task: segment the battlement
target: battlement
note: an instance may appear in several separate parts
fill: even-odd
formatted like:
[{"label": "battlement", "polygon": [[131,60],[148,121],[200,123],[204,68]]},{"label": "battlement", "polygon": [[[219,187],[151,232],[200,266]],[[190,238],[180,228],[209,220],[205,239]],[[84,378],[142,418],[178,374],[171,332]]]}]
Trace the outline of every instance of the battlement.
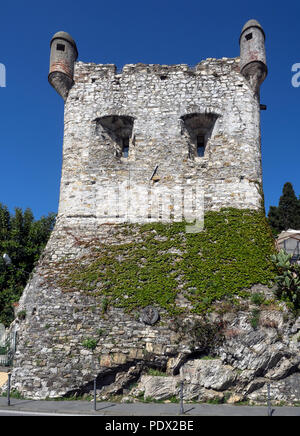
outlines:
[{"label": "battlement", "polygon": [[141,63],[124,65],[122,69],[118,70],[117,66],[113,64],[101,64],[76,62],[75,67],[75,73],[74,78],[75,82],[89,82],[96,83],[95,78],[92,76],[95,72],[97,76],[96,78],[101,80],[101,77],[117,76],[119,78],[133,74],[146,73],[156,75],[162,80],[167,80],[166,75],[171,74],[185,73],[189,75],[219,74],[224,75],[228,74],[232,71],[238,71],[239,73],[240,57],[236,58],[224,58],[220,59],[208,58],[193,66],[186,64],[169,65],[151,64],[145,64]]}]

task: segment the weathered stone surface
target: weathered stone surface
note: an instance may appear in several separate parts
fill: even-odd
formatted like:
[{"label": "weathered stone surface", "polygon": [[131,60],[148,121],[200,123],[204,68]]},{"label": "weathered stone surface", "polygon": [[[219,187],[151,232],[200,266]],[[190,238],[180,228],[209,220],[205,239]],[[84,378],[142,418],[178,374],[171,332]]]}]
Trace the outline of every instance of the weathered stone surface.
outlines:
[{"label": "weathered stone surface", "polygon": [[[32,313],[28,310],[29,315],[21,322],[20,337],[12,379],[12,386],[25,396],[31,398],[57,397],[74,392],[88,392],[93,390],[93,378],[97,376],[97,391],[101,397],[123,393],[128,394],[128,387],[142,378],[144,389],[135,392],[157,399],[163,399],[178,394],[178,382],[184,380],[184,400],[210,401],[208,400],[224,401],[229,398],[235,403],[240,398],[255,402],[265,401],[266,384],[271,383],[273,401],[298,402],[296,384],[290,391],[291,382],[298,379],[299,369],[300,342],[289,340],[295,335],[291,332],[294,322],[282,324],[282,328],[259,326],[255,331],[251,326],[249,319],[251,312],[236,312],[233,318],[224,313],[224,317],[231,322],[226,325],[224,333],[235,329],[235,334],[224,335],[225,340],[215,351],[219,359],[200,359],[192,356],[188,336],[182,337],[180,343],[173,342],[173,331],[166,325],[146,326],[117,308],[110,308],[107,318],[101,317],[101,309],[80,312],[72,310],[83,302],[82,297],[53,290],[49,293],[45,288],[34,302],[38,309]],[[95,337],[98,329],[109,332],[101,335],[95,350],[86,349],[81,345],[87,336]],[[143,376],[149,366],[167,370],[168,377]],[[61,317],[52,317],[58,309]],[[129,392],[130,397],[134,399],[134,393]],[[89,297],[85,302],[88,308]]]},{"label": "weathered stone surface", "polygon": [[136,388],[143,392],[144,392],[144,399],[150,398],[158,400],[162,400],[167,399],[175,395],[178,395],[179,387],[178,385],[179,381],[179,377],[152,376],[146,375],[141,377],[140,385]]},{"label": "weathered stone surface", "polygon": [[299,316],[293,325],[291,329],[292,334],[293,333],[295,333],[299,332],[300,328],[300,318]]},{"label": "weathered stone surface", "polygon": [[276,380],[283,379],[296,370],[300,362],[300,355],[298,356],[294,356],[289,359],[285,357],[284,357],[280,360],[279,361],[277,365],[268,371],[265,375],[265,377],[271,380]]},{"label": "weathered stone surface", "polygon": [[[96,228],[101,223],[136,222],[182,220],[182,192],[189,196],[192,188],[200,187],[204,192],[205,209],[217,210],[226,206],[255,209],[260,209],[261,196],[258,187],[261,182],[260,133],[258,128],[260,113],[259,103],[247,81],[239,72],[239,59],[204,60],[191,70],[187,65],[164,66],[156,65],[125,65],[121,73],[117,75],[115,65],[98,65],[80,62],[75,63],[74,85],[70,91],[65,108],[64,155],[60,197],[59,215],[69,227],[79,224]],[[196,130],[187,117],[194,114],[206,114],[216,117],[202,158],[195,153]],[[129,157],[120,157],[120,143],[125,132],[129,140]],[[199,218],[199,211],[191,208],[188,212],[191,217]],[[164,204],[161,213],[159,195],[165,201],[171,196],[173,200]],[[132,120],[132,125],[124,127],[126,116]],[[113,125],[119,122],[119,131],[115,131]],[[136,188],[143,192],[137,199]],[[108,117],[114,117],[110,125]],[[153,205],[149,216],[149,204]]]},{"label": "weathered stone surface", "polygon": [[236,375],[231,367],[222,364],[221,360],[215,359],[204,360],[200,359],[195,359],[187,362],[181,367],[180,372],[181,377],[188,385],[187,390],[191,384],[196,386],[191,388],[194,390],[201,387],[218,391],[223,391],[235,384]]},{"label": "weathered stone surface", "polygon": [[148,325],[154,325],[159,319],[159,314],[157,309],[151,306],[148,306],[142,310],[140,317],[141,321]]},{"label": "weathered stone surface", "polygon": [[[285,357],[289,358],[297,355],[297,344],[293,345],[290,340],[281,333],[275,325],[271,324],[265,327],[265,322],[261,320],[262,326],[256,330],[252,329],[249,322],[249,313],[242,313],[238,316],[236,316],[234,322],[235,328],[238,333],[228,339],[222,348],[221,359],[225,362],[231,364],[235,368],[243,371],[247,370],[254,371],[255,376],[265,376],[271,370],[277,367]],[[278,320],[282,315],[275,313],[278,311],[270,311],[268,315]],[[285,329],[288,331],[288,324]],[[278,340],[283,336],[283,340]],[[295,366],[292,362],[290,366]],[[248,324],[246,321],[248,318]],[[282,322],[280,325],[283,326]]]},{"label": "weathered stone surface", "polygon": [[[272,381],[270,384],[270,397],[273,405],[281,403],[299,404],[300,392],[300,373],[298,372],[278,381]],[[247,395],[247,398],[254,403],[262,403],[266,404],[267,394],[267,381],[265,381],[264,385],[258,389],[255,389],[251,394]]]}]

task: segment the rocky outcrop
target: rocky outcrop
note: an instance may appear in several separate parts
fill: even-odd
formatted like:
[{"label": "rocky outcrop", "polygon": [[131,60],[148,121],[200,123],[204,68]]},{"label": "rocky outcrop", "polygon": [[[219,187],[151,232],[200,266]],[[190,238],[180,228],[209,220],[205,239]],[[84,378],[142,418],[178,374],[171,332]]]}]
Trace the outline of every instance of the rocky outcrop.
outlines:
[{"label": "rocky outcrop", "polygon": [[[131,392],[132,398],[144,396],[145,398],[150,397],[155,400],[161,400],[174,397],[179,398],[179,386],[182,381],[184,385],[184,401],[210,401],[234,403],[245,401],[252,403],[267,403],[267,386],[270,385],[271,400],[276,403],[299,404],[300,396],[300,339],[299,319],[284,323],[287,313],[273,309],[260,311],[260,326],[254,330],[249,321],[250,312],[244,312],[236,313],[224,331],[225,339],[221,346],[215,350],[220,356],[202,356],[202,358],[190,358],[186,356],[188,360],[182,364],[178,375],[160,376],[143,376],[138,385]],[[225,317],[230,318],[228,312]]]},{"label": "rocky outcrop", "polygon": [[[109,399],[121,394],[128,401],[138,401],[142,399],[166,401],[179,399],[179,385],[183,380],[183,393],[185,401],[209,401],[234,403],[244,401],[252,403],[266,403],[267,385],[270,384],[271,398],[274,403],[298,404],[300,397],[300,330],[299,319],[294,320],[282,304],[271,308],[260,308],[258,324],[255,328],[251,325],[253,310],[250,305],[246,310],[222,314],[213,314],[206,321],[218,326],[218,339],[210,348],[203,338],[199,338],[198,347],[191,328],[192,322],[190,318],[189,333],[171,330],[170,324],[150,326],[142,325],[140,321],[132,321],[118,309],[110,310],[109,316],[101,322],[101,329],[106,323],[107,332],[99,336],[97,346],[93,349],[84,348],[78,324],[73,325],[79,336],[72,335],[72,342],[53,340],[54,335],[49,336],[49,341],[37,352],[32,343],[27,343],[36,358],[33,362],[26,361],[20,349],[17,354],[18,370],[13,372],[13,387],[28,397],[40,398],[89,393],[93,388],[93,379],[97,377],[97,394],[100,399]],[[25,385],[22,376],[28,379],[29,373],[32,377]],[[159,375],[151,375],[151,368],[155,369]],[[38,331],[33,339],[38,342]],[[62,384],[62,375],[66,380]],[[77,370],[74,371],[75,360]],[[93,331],[92,325],[88,328]]]}]

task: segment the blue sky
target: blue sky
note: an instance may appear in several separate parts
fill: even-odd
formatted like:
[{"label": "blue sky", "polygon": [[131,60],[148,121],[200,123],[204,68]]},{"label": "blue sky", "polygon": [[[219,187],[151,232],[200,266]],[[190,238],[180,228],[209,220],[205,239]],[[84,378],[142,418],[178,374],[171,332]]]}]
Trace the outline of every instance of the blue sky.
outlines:
[{"label": "blue sky", "polygon": [[288,181],[293,184],[296,194],[300,194],[299,166],[300,160],[300,88],[292,87],[292,65],[300,62],[300,47],[299,26],[300,6],[299,1],[279,2],[205,1],[151,0],[145,1],[127,0],[101,1],[89,0],[81,1],[71,0],[45,2],[29,1],[2,2],[0,22],[0,62],[6,67],[6,87],[0,87],[0,145],[1,149],[0,202],[6,204],[12,212],[15,206],[23,208],[30,207],[36,218],[57,211],[61,168],[63,132],[63,101],[47,82],[49,63],[49,42],[55,31],[64,30],[70,33],[76,41],[81,62],[114,63],[119,69],[125,64],[139,62],[165,64],[187,63],[193,65],[208,57],[239,57],[239,37],[241,29],[248,19],[255,18],[261,23],[267,36],[266,44],[269,74],[261,89],[261,102],[269,107],[261,113],[262,129],[262,156],[265,199],[267,212],[270,205],[277,205],[284,183]]}]

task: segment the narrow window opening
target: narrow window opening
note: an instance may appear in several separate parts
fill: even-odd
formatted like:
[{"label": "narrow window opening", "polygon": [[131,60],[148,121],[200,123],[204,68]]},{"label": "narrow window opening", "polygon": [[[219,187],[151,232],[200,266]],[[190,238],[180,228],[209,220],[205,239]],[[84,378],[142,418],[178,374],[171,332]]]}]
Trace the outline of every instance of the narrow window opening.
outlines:
[{"label": "narrow window opening", "polygon": [[167,79],[167,75],[161,75],[160,78],[162,80],[166,80]]},{"label": "narrow window opening", "polygon": [[205,148],[205,139],[204,135],[198,135],[196,141],[197,139],[197,155],[198,157],[202,157],[204,156]]},{"label": "narrow window opening", "polygon": [[129,137],[124,137],[126,138],[122,138],[122,157],[127,158],[129,153]]},{"label": "narrow window opening", "polygon": [[134,118],[129,116],[121,115],[109,115],[96,119],[96,133],[98,136],[107,135],[110,139],[111,149],[114,153],[115,157],[120,158],[130,158],[130,150],[131,145],[134,145],[133,134],[132,135],[133,130]]},{"label": "narrow window opening", "polygon": [[250,33],[245,36],[245,37],[247,41],[251,40],[253,38],[253,34],[251,33]]},{"label": "narrow window opening", "polygon": [[182,116],[181,119],[183,121],[182,128],[182,134],[185,138],[187,145],[188,155],[190,159],[201,158],[205,157],[206,152],[206,148],[209,147],[210,139],[213,135],[215,125],[218,115],[211,113],[193,113]]},{"label": "narrow window opening", "polygon": [[56,45],[56,49],[59,51],[65,51],[65,45],[63,44],[59,44],[59,43]]}]

